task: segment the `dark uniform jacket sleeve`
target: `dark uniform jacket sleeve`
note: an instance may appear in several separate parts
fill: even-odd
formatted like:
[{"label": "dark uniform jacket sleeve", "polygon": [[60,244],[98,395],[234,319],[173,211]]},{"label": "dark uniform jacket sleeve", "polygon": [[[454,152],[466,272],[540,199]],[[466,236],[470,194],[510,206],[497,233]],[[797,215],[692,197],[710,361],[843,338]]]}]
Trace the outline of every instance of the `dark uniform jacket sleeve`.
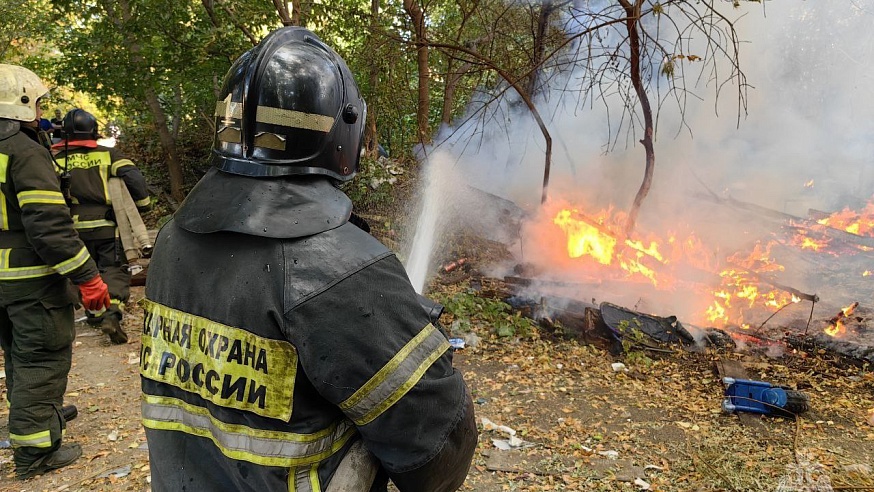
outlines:
[{"label": "dark uniform jacket sleeve", "polygon": [[140,171],[133,162],[122,153],[116,149],[112,147],[110,154],[112,162],[111,175],[121,178],[124,182],[139,211],[142,212],[147,211],[150,207],[150,199],[145,179]]},{"label": "dark uniform jacket sleeve", "polygon": [[356,424],[369,451],[373,453],[401,491],[455,491],[466,477],[477,439],[477,432],[471,398],[460,373],[453,368],[447,338],[429,319],[397,258],[390,254],[339,281],[286,313],[287,335],[298,349],[301,365],[308,378],[324,398],[336,405]]},{"label": "dark uniform jacket sleeve", "polygon": [[76,232],[66,203],[60,190],[59,183],[48,153],[44,148],[34,144],[13,157],[9,170],[11,181],[14,185],[17,204],[20,208],[22,222],[28,242],[47,265],[51,266],[56,272],[69,278],[76,284],[86,282],[98,274],[97,267]]}]

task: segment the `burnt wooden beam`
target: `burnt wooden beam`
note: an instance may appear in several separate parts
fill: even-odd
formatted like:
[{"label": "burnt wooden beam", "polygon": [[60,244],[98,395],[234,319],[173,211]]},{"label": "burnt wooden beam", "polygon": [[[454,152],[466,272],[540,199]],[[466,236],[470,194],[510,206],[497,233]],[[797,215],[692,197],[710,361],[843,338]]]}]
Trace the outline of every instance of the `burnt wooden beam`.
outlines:
[{"label": "burnt wooden beam", "polygon": [[759,282],[769,285],[779,290],[790,293],[803,300],[807,300],[813,302],[819,302],[820,299],[817,294],[808,294],[792,287],[781,284],[766,276],[737,265],[732,265],[732,267],[742,271],[747,274],[755,278]]},{"label": "burnt wooden beam", "polygon": [[800,217],[751,203],[738,200],[731,197],[726,198],[722,198],[710,193],[701,193],[694,195],[698,198],[722,205],[726,205],[741,210],[753,212],[765,217],[780,221],[790,221],[811,230],[822,232],[835,239],[867,247],[874,248],[874,238],[859,235],[840,229],[821,224],[814,219]]},{"label": "burnt wooden beam", "polygon": [[874,367],[874,347],[863,345],[844,339],[832,337],[824,333],[818,333],[810,335],[798,335],[790,334],[785,337],[787,345],[792,348],[815,354],[825,353],[836,357],[846,364],[858,367]]}]

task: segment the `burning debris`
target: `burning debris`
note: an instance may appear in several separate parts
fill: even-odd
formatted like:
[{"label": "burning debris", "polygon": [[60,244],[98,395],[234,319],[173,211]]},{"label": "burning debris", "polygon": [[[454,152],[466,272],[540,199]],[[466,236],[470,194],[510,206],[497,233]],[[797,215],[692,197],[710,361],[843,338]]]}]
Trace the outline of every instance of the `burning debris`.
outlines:
[{"label": "burning debris", "polygon": [[[869,244],[874,245],[874,217],[868,218],[874,207],[850,218],[846,211],[832,216],[804,219],[729,199],[719,203],[778,222],[779,227],[764,226],[764,233],[745,250],[738,248],[729,254],[709,244],[707,239],[678,225],[674,231],[624,233],[624,214],[608,208],[592,214],[570,204],[545,203],[545,219],[530,220],[522,229],[522,237],[537,238],[522,245],[527,263],[518,264],[514,271],[527,276],[503,277],[519,297],[533,299],[532,304],[545,304],[542,299],[593,299],[571,310],[553,307],[549,312],[541,305],[539,319],[556,320],[580,338],[591,338],[598,322],[616,335],[618,324],[634,319],[639,329],[658,342],[686,346],[726,345],[724,339],[773,354],[816,346],[817,350],[833,351],[858,363],[871,359],[866,347],[874,347],[874,338],[865,321],[856,314],[860,303],[853,303],[827,319],[816,313],[834,309],[831,304],[853,292],[860,296],[873,289],[867,282],[872,256]],[[814,290],[825,289],[829,296],[824,302]],[[668,311],[677,315],[665,317],[648,314]],[[615,302],[633,304],[635,309],[624,308]],[[595,302],[595,295],[612,302]],[[816,342],[802,344],[798,337]]]}]

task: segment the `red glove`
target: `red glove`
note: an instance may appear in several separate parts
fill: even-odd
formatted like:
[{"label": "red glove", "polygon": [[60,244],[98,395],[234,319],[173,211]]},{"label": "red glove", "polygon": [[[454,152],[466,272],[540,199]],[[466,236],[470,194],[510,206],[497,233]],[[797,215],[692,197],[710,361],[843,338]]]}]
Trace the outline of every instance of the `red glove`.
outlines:
[{"label": "red glove", "polygon": [[83,306],[88,310],[97,311],[110,308],[111,303],[107,285],[104,282],[99,274],[83,284],[78,285],[80,292]]}]

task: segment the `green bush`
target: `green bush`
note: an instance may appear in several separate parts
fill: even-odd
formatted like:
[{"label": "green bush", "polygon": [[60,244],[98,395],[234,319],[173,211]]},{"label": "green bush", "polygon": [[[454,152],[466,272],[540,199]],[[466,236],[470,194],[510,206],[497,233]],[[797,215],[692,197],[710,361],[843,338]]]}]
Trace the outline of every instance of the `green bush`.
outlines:
[{"label": "green bush", "polygon": [[450,295],[436,295],[437,300],[445,307],[445,312],[453,316],[456,321],[455,325],[461,331],[469,331],[475,325],[484,325],[497,336],[506,338],[515,336],[530,337],[535,334],[535,322],[529,318],[523,316],[508,304],[499,300],[480,297],[472,288]]}]

